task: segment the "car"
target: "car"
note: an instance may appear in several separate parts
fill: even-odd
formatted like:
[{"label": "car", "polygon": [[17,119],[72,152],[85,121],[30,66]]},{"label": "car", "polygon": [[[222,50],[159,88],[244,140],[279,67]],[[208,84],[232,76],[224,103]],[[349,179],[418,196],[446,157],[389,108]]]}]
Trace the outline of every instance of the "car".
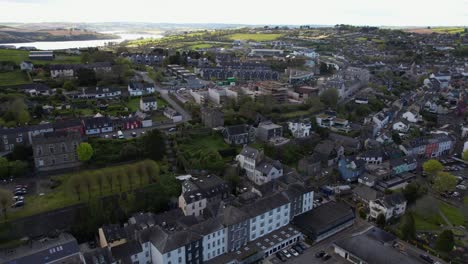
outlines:
[{"label": "car", "polygon": [[106,134],[105,136],[104,134],[104,138],[108,139],[109,137],[110,136]]},{"label": "car", "polygon": [[301,254],[305,251],[298,245],[294,245],[293,248],[300,254]]},{"label": "car", "polygon": [[23,188],[25,189],[29,186],[27,185],[23,185],[19,184],[14,187],[16,188]]},{"label": "car", "polygon": [[136,132],[132,132],[131,135],[132,137],[136,137],[137,135],[137,133]]},{"label": "car", "polygon": [[15,196],[21,196],[25,194],[26,194],[28,193],[24,190],[16,190],[14,193]]},{"label": "car", "polygon": [[297,251],[292,248],[288,249],[288,250],[292,255],[296,257],[300,255],[299,254]]},{"label": "car", "polygon": [[322,251],[317,252],[315,255],[316,258],[321,258],[326,254],[325,251],[322,250]]},{"label": "car", "polygon": [[328,254],[325,254],[322,258],[323,261],[325,261],[329,260],[332,256]]},{"label": "car", "polygon": [[293,256],[285,249],[284,249],[280,252],[284,254],[284,256],[288,257],[286,258],[290,258]]},{"label": "car", "polygon": [[421,254],[420,256],[421,260],[422,258],[425,262],[433,264],[434,262],[434,261],[429,255]]},{"label": "car", "polygon": [[456,188],[460,190],[466,190],[467,189],[465,185],[457,185]]},{"label": "car", "polygon": [[278,253],[277,251],[276,256],[280,261],[285,262],[286,262],[287,258],[282,254],[279,252]]},{"label": "car", "polygon": [[24,200],[24,196],[14,196],[13,199],[15,201],[17,201]]},{"label": "car", "polygon": [[140,133],[142,134],[140,135],[145,135],[145,131],[144,131]]},{"label": "car", "polygon": [[168,132],[175,132],[176,130],[176,128],[172,128],[168,129]]},{"label": "car", "polygon": [[120,139],[124,139],[125,137],[122,131],[120,130],[118,131],[117,132],[118,138]]},{"label": "car", "polygon": [[113,134],[112,137],[113,139],[117,139],[117,135],[115,134]]},{"label": "car", "polygon": [[24,206],[25,202],[24,204],[24,201],[17,201],[13,203],[11,207],[14,208],[16,208]]},{"label": "car", "polygon": [[297,245],[298,245],[304,250],[308,249],[309,247],[305,244],[302,242],[298,242]]}]

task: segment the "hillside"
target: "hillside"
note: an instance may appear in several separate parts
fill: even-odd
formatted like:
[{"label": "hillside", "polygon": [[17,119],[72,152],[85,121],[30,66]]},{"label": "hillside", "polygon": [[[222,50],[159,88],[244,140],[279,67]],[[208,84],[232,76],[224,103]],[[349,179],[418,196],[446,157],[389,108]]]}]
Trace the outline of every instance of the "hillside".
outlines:
[{"label": "hillside", "polygon": [[0,43],[23,43],[39,41],[60,41],[83,40],[110,39],[117,38],[117,36],[110,34],[104,34],[84,29],[74,28],[60,28],[44,29],[46,28],[39,29],[31,27],[29,28],[22,25],[21,27],[3,26],[0,25]]}]

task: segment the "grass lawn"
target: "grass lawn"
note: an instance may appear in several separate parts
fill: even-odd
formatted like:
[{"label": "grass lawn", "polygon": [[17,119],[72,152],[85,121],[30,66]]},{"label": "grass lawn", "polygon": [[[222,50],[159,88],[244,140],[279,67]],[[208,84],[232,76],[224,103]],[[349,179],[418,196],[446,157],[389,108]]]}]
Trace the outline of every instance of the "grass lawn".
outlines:
[{"label": "grass lawn", "polygon": [[[30,61],[29,58],[29,51],[19,50],[12,50],[0,49],[0,61],[12,61],[18,65],[23,61],[27,60]],[[57,55],[55,59],[52,61],[48,61],[32,60],[33,64],[74,64],[81,63],[81,57],[79,56]]]},{"label": "grass lawn", "polygon": [[460,210],[459,209],[448,204],[440,201],[439,208],[441,211],[448,219],[454,226],[459,226],[464,224],[464,217]]},{"label": "grass lawn", "polygon": [[465,29],[464,27],[436,27],[431,29],[434,30],[432,31],[439,33],[445,33],[450,34],[463,33]]},{"label": "grass lawn", "polygon": [[[101,193],[99,187],[97,177],[103,177],[102,192],[102,197],[120,192],[119,180],[121,180],[122,193],[131,189],[128,175],[132,175],[131,180],[133,189],[143,186],[148,185],[149,174],[154,178],[158,175],[156,162],[148,160],[130,164],[111,167],[88,171],[81,171],[77,173],[73,173],[51,177],[56,181],[60,182],[59,186],[42,196],[37,195],[25,196],[26,202],[24,207],[17,210],[8,212],[8,220],[11,220],[69,206],[101,197]],[[75,187],[77,182],[79,182],[81,199],[79,201]],[[145,168],[146,173],[140,178],[140,168]],[[108,181],[106,175],[112,175],[112,187]],[[89,179],[91,184],[88,193],[87,181],[83,179]],[[3,216],[0,221],[4,221]]]},{"label": "grass lawn", "polygon": [[156,113],[151,116],[152,121],[155,122],[160,122],[169,120],[168,118],[161,113],[159,112]]},{"label": "grass lawn", "polygon": [[158,109],[160,109],[165,108],[168,104],[166,101],[161,98],[157,98],[157,103]]},{"label": "grass lawn", "polygon": [[199,43],[201,44],[196,44],[188,46],[189,49],[193,49],[194,50],[198,49],[209,48],[213,46],[213,44],[203,43]]},{"label": "grass lawn", "polygon": [[221,135],[217,134],[213,134],[215,135],[204,136],[200,136],[192,138],[189,142],[190,143],[183,144],[181,148],[182,148],[190,153],[194,153],[200,151],[201,149],[208,150],[213,150],[217,151],[221,149],[224,149],[229,148],[229,145],[225,143]]},{"label": "grass lawn", "polygon": [[414,214],[414,217],[416,230],[420,231],[421,230],[427,231],[428,230],[439,230],[440,228],[440,226],[436,224],[437,222],[442,221],[443,221],[441,218],[436,220],[437,217],[433,218],[425,218],[417,214]]},{"label": "grass lawn", "polygon": [[128,102],[126,106],[129,110],[130,111],[137,111],[139,108],[140,102],[140,98],[138,97],[134,97],[136,98],[131,98]]},{"label": "grass lawn", "polygon": [[257,33],[259,34],[253,33],[236,33],[238,34],[233,34],[226,36],[231,40],[243,40],[248,41],[246,40],[257,41],[272,41],[277,39],[283,36],[283,34],[277,34]]},{"label": "grass lawn", "polygon": [[468,196],[464,197],[464,204],[467,204],[468,206]]},{"label": "grass lawn", "polygon": [[0,73],[0,86],[14,85],[25,84],[31,83],[31,82],[28,77],[27,74],[19,70],[11,72]]}]

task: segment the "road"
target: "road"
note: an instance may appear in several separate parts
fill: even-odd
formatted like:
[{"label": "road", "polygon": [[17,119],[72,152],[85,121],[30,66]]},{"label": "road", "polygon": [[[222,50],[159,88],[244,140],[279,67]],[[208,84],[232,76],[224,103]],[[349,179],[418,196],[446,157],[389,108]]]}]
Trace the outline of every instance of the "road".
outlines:
[{"label": "road", "polygon": [[141,76],[145,82],[152,83],[157,91],[160,93],[162,98],[171,105],[171,107],[181,114],[183,117],[182,121],[185,122],[191,120],[191,115],[182,107],[178,104],[169,96],[168,91],[168,90],[162,88],[156,85],[156,83],[148,76],[147,72],[137,72],[137,74]]}]

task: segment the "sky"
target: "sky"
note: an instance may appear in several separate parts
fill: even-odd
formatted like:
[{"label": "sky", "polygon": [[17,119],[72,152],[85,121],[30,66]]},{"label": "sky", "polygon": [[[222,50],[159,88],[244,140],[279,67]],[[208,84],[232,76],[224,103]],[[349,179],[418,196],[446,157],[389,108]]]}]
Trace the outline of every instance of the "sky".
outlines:
[{"label": "sky", "polygon": [[468,24],[468,0],[446,0],[442,1],[428,0],[289,0],[285,1],[271,0],[160,0],[0,0],[0,22],[136,22],[199,23],[252,24],[263,25],[267,24],[288,25],[315,24],[329,25],[342,24],[383,26],[463,26]]}]

